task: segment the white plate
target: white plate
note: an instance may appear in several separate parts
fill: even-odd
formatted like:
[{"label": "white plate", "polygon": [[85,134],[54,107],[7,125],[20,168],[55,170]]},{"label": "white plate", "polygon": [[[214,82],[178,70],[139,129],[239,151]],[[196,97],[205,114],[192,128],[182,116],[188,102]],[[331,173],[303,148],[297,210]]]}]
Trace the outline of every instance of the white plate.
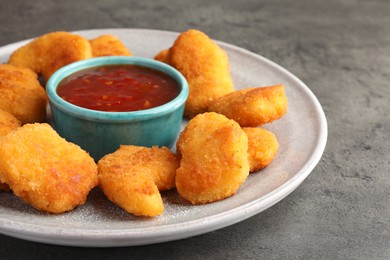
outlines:
[{"label": "white plate", "polygon": [[[186,204],[173,190],[163,193],[165,208],[163,215],[152,219],[134,217],[110,203],[98,189],[92,191],[86,204],[69,213],[58,215],[52,215],[38,212],[20,200],[11,193],[2,193],[0,197],[0,233],[23,239],[53,244],[79,246],[97,246],[101,247],[143,245],[186,238],[222,228],[250,217],[270,207],[285,197],[300,185],[313,169],[320,159],[325,147],[327,138],[327,126],[326,119],[320,104],[308,87],[296,77],[283,68],[261,56],[223,42],[217,43],[228,52],[233,78],[237,89],[252,86],[263,86],[283,83],[286,87],[286,93],[289,100],[288,113],[281,119],[264,127],[276,134],[280,144],[278,155],[270,166],[261,171],[251,174],[236,195],[222,201],[205,205],[193,206]],[[113,34],[119,37],[136,56],[153,58],[160,50],[170,47],[179,33],[153,30],[135,29],[105,29],[81,31],[75,32],[89,38],[104,34]],[[0,47],[0,63],[7,62],[9,55],[18,47],[24,44],[29,40]]]}]

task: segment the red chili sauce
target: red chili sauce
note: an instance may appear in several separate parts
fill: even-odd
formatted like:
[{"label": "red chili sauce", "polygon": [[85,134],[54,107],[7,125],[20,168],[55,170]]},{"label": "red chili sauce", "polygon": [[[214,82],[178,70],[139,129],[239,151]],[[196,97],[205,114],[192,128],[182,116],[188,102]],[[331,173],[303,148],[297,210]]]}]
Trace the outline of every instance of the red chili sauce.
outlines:
[{"label": "red chili sauce", "polygon": [[119,112],[144,110],[162,105],[174,99],[179,93],[179,88],[178,84],[173,78],[166,74],[157,70],[140,66],[132,65],[111,65],[107,66],[97,67],[84,70],[71,75],[63,80],[59,85],[57,89],[58,95],[65,100],[75,105],[85,108],[102,111]]}]

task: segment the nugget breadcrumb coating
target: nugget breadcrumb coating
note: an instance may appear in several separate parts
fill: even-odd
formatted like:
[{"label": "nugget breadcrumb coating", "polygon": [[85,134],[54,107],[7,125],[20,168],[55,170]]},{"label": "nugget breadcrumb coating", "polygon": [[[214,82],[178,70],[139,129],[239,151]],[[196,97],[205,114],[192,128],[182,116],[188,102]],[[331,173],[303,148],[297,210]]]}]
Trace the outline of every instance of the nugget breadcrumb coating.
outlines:
[{"label": "nugget breadcrumb coating", "polygon": [[205,34],[197,30],[192,29],[185,32],[181,33],[169,50],[169,53],[165,50],[156,55],[156,59],[167,63],[181,72],[188,82],[189,86],[189,94],[185,108],[184,115],[191,118],[200,113],[207,112],[208,105],[218,98],[234,91],[234,86],[230,72],[229,61],[226,52]]},{"label": "nugget breadcrumb coating", "polygon": [[284,85],[278,85],[265,87],[251,88],[236,91],[218,99],[209,106],[209,111],[216,112],[224,115],[229,118],[234,120],[239,123],[243,127],[251,127],[260,126],[278,119],[282,117],[287,111],[288,100],[285,94]]},{"label": "nugget breadcrumb coating", "polygon": [[[0,138],[10,133],[15,130],[19,127],[21,126],[21,122],[17,119],[11,114],[3,110],[0,110]],[[0,191],[8,191],[10,190],[9,186],[5,183],[0,183]]]},{"label": "nugget breadcrumb coating", "polygon": [[105,35],[102,35],[98,37],[91,40],[90,41],[91,46],[92,50],[92,54],[94,57],[109,56],[130,56],[132,55],[131,51],[127,49],[125,45],[123,44],[119,38],[113,35],[109,34]]},{"label": "nugget breadcrumb coating", "polygon": [[51,213],[60,213],[72,210],[76,207],[85,203],[90,190],[98,184],[97,166],[93,159],[83,150],[78,146],[63,139],[47,124],[27,124],[0,139],[0,181],[9,185],[14,194],[38,210]]},{"label": "nugget breadcrumb coating", "polygon": [[218,201],[235,194],[239,187],[246,179],[249,173],[249,167],[247,149],[248,151],[248,140],[246,135],[236,122],[228,119],[224,116],[216,113],[205,113],[198,115],[189,121],[188,125],[180,135],[177,144],[177,149],[181,156],[180,167],[176,172],[176,188],[180,195],[193,204],[200,204]]},{"label": "nugget breadcrumb coating", "polygon": [[46,115],[47,95],[44,89],[39,83],[37,74],[27,68],[22,68],[7,64],[0,64],[0,109],[8,112],[18,119],[23,124],[27,123],[42,122],[46,119]]},{"label": "nugget breadcrumb coating", "polygon": [[163,62],[169,64],[170,62],[170,57],[169,53],[170,53],[169,49],[167,49],[160,51],[154,58],[155,60]]},{"label": "nugget breadcrumb coating", "polygon": [[17,128],[21,126],[21,122],[17,119],[11,114],[5,111],[0,109],[0,138],[17,129]]},{"label": "nugget breadcrumb coating", "polygon": [[[18,120],[11,114],[5,111],[1,110],[0,111],[0,138],[10,133],[15,130],[19,127],[21,126],[21,122]],[[5,183],[1,183],[0,181],[0,191],[8,191],[10,190],[9,186]]]},{"label": "nugget breadcrumb coating", "polygon": [[275,157],[277,153],[279,148],[279,144],[277,139],[275,135],[271,132],[263,128],[258,128],[244,127],[243,130],[246,134],[248,138],[248,157],[250,169],[250,172],[254,172],[264,168],[268,166],[272,162]]},{"label": "nugget breadcrumb coating", "polygon": [[163,213],[164,208],[161,196],[159,191],[173,188],[175,184],[175,178],[176,170],[179,166],[179,158],[166,147],[161,148],[155,147],[150,148],[130,145],[123,145],[114,153],[104,156],[98,163],[98,167],[100,183],[100,187],[108,198],[108,199],[128,212],[135,215],[153,217]]},{"label": "nugget breadcrumb coating", "polygon": [[[10,133],[15,130],[22,125],[19,120],[9,113],[5,111],[0,109],[0,138]],[[0,191],[8,191],[10,190],[8,184],[0,182]]]},{"label": "nugget breadcrumb coating", "polygon": [[35,39],[18,49],[10,56],[9,63],[16,66],[26,67],[31,69],[38,74],[44,76],[46,82],[53,73],[62,67],[73,62],[93,57],[89,41],[84,37],[67,32],[59,31],[61,32],[53,32],[45,34]]}]

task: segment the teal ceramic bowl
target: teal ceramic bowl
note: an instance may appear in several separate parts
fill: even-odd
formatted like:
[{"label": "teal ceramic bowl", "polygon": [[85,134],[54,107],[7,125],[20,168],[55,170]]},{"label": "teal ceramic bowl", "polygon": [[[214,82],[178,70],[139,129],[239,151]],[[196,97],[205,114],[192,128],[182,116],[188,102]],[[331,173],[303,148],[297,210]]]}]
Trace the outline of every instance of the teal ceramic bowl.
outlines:
[{"label": "teal ceramic bowl", "polygon": [[[114,152],[119,146],[128,144],[148,147],[155,146],[165,146],[169,148],[173,146],[180,132],[185,102],[188,96],[188,85],[184,77],[176,70],[170,66],[163,63],[148,58],[134,57],[111,56],[89,59],[70,64],[60,69],[51,76],[47,83],[46,88],[49,100],[52,120],[55,130],[68,141],[75,143],[88,152],[97,161],[105,155]],[[88,109],[74,105],[66,101],[59,96],[56,91],[58,86],[63,79],[81,70],[108,65],[121,65],[128,64],[146,67],[161,71],[175,79],[180,88],[178,96],[169,102],[157,107],[138,111],[128,112],[107,112]]]}]

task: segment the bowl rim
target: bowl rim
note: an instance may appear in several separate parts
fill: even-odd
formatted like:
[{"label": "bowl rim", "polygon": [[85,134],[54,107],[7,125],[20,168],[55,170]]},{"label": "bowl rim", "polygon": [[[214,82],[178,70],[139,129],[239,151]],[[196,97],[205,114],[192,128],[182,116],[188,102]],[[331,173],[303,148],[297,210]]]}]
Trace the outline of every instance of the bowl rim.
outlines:
[{"label": "bowl rim", "polygon": [[[185,78],[181,73],[171,66],[162,62],[148,58],[136,56],[105,56],[87,59],[74,62],[63,67],[56,71],[49,79],[46,84],[46,90],[49,101],[49,106],[52,111],[54,107],[65,113],[76,117],[93,121],[116,122],[125,122],[145,120],[168,114],[178,109],[183,106],[188,96],[189,91],[188,84]],[[113,112],[94,110],[78,106],[66,101],[59,96],[56,90],[60,82],[67,77],[79,71],[95,67],[105,66],[106,65],[134,65],[146,67],[158,70],[174,78],[180,87],[180,93],[172,100],[159,106],[148,109],[136,111],[117,112]]]}]

